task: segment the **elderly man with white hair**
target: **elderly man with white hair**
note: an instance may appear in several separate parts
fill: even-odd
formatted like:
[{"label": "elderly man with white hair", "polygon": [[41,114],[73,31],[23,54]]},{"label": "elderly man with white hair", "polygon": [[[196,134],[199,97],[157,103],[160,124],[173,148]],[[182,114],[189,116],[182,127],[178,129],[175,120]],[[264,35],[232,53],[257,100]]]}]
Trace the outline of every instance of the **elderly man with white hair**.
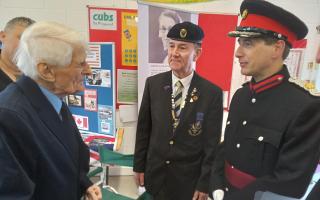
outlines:
[{"label": "elderly man with white hair", "polygon": [[48,200],[74,200],[79,199],[83,196],[89,200],[102,199],[100,188],[92,183],[86,175],[89,168],[89,154],[88,149],[81,138],[79,132],[67,107],[61,99],[65,96],[84,90],[83,81],[85,75],[90,75],[91,71],[86,61],[86,43],[79,33],[63,25],[52,22],[38,22],[27,28],[22,35],[16,55],[17,65],[24,75],[16,82],[8,86],[0,95],[0,199],[18,200],[23,199]]}]

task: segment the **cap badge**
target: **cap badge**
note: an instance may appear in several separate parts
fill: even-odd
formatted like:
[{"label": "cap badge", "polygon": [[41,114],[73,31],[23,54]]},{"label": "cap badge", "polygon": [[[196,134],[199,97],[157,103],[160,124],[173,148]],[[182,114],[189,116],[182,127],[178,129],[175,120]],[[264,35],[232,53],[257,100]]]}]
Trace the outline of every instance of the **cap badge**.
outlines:
[{"label": "cap badge", "polygon": [[187,34],[187,30],[183,28],[183,29],[180,30],[180,37],[182,38],[186,38]]},{"label": "cap badge", "polygon": [[242,12],[241,17],[243,20],[247,17],[248,13],[248,9],[246,9]]}]

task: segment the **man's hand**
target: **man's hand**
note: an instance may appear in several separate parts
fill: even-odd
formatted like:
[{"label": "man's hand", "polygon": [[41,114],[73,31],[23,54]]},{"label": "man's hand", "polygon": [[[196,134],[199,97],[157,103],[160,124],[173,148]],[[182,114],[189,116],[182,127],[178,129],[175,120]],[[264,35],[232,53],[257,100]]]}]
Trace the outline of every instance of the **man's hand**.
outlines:
[{"label": "man's hand", "polygon": [[140,186],[144,186],[144,173],[140,173],[136,172],[135,173],[134,177],[137,185]]},{"label": "man's hand", "polygon": [[213,200],[223,200],[224,196],[224,191],[220,189],[213,191],[212,196],[213,196]]},{"label": "man's hand", "polygon": [[207,193],[203,193],[196,190],[193,196],[192,200],[207,200],[208,198],[208,194]]},{"label": "man's hand", "polygon": [[102,195],[100,187],[97,186],[97,185],[93,185],[89,187],[86,192],[85,196],[85,200],[102,200]]}]

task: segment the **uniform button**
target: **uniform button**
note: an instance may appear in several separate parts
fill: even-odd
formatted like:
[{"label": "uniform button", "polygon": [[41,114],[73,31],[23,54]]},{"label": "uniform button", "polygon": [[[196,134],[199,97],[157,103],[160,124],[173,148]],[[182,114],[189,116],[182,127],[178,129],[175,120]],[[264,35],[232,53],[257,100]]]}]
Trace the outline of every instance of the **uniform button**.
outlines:
[{"label": "uniform button", "polygon": [[169,144],[172,145],[174,144],[174,141],[172,140],[170,140]]},{"label": "uniform button", "polygon": [[168,160],[167,159],[166,164],[170,164],[170,161]]},{"label": "uniform button", "polygon": [[229,190],[228,186],[227,188],[226,186],[225,191],[228,192]]},{"label": "uniform button", "polygon": [[228,125],[232,122],[229,121],[227,121],[227,125]]},{"label": "uniform button", "polygon": [[247,123],[247,121],[243,121],[242,125],[243,123],[244,127]]},{"label": "uniform button", "polygon": [[240,148],[240,143],[239,143],[235,146],[238,148]]},{"label": "uniform button", "polygon": [[231,166],[231,168],[234,168],[234,166]]},{"label": "uniform button", "polygon": [[260,141],[263,141],[264,137],[262,136],[258,137],[259,142]]},{"label": "uniform button", "polygon": [[251,103],[253,103],[257,102],[256,101],[255,97],[254,99],[253,97],[251,101],[253,102]]}]

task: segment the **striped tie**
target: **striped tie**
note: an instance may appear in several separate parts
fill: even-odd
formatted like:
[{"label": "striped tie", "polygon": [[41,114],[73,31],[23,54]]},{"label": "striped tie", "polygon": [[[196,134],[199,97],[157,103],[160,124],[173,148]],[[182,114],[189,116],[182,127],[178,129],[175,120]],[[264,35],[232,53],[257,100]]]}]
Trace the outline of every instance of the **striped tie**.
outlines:
[{"label": "striped tie", "polygon": [[174,109],[177,118],[179,117],[181,109],[182,98],[183,84],[182,85],[181,81],[177,81],[175,84],[176,89],[177,87],[175,94],[174,94],[175,110]]}]

